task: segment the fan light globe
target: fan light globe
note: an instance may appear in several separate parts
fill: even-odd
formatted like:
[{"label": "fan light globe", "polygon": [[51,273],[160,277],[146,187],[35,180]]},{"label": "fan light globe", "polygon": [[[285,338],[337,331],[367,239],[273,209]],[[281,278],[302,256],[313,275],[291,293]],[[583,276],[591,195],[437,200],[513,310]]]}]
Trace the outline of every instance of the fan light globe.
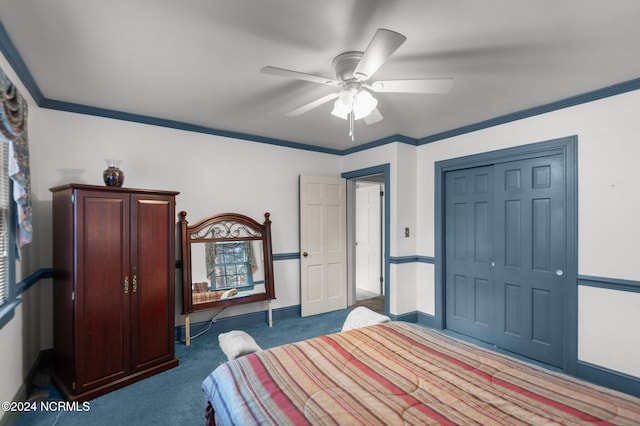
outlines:
[{"label": "fan light globe", "polygon": [[348,88],[343,90],[334,104],[334,108],[330,113],[335,116],[346,120],[351,112],[354,114],[354,121],[370,115],[377,105],[377,101],[368,91],[361,89]]},{"label": "fan light globe", "polygon": [[348,116],[348,115],[351,111],[351,105],[345,104],[339,99],[335,101],[333,111],[332,109],[331,114],[335,116],[346,120]]},{"label": "fan light globe", "polygon": [[371,114],[376,107],[378,102],[368,91],[364,90],[360,90],[356,98],[355,102],[353,106],[354,118],[356,120],[363,118]]}]

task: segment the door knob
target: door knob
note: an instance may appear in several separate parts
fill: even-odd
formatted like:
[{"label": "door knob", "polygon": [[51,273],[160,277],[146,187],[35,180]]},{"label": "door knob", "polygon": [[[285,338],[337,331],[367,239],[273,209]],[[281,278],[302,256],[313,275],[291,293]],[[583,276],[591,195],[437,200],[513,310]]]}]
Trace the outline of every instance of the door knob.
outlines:
[{"label": "door knob", "polygon": [[564,273],[562,269],[557,269],[555,272],[556,275],[558,276],[562,276]]},{"label": "door knob", "polygon": [[307,257],[308,255],[309,254],[305,251],[305,253],[304,251],[302,255],[304,256],[302,257]]}]

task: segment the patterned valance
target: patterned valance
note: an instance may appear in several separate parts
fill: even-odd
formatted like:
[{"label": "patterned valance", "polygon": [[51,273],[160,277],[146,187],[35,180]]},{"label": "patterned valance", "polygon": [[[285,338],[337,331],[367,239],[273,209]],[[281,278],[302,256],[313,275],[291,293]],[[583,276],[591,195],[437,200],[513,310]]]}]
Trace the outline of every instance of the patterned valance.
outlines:
[{"label": "patterned valance", "polygon": [[9,176],[13,182],[13,195],[17,206],[18,224],[17,245],[19,249],[32,241],[32,215],[31,192],[27,127],[27,103],[15,86],[11,82],[4,72],[0,68],[0,132],[4,138],[10,141],[9,162]]}]

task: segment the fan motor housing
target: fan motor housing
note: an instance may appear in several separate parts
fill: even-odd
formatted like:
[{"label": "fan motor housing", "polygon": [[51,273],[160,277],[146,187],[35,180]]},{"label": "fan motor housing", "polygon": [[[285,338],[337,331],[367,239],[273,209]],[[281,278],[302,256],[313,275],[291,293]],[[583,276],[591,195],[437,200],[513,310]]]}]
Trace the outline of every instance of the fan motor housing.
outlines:
[{"label": "fan motor housing", "polygon": [[357,51],[348,51],[350,52],[345,52],[339,55],[334,58],[332,63],[335,70],[336,78],[342,81],[355,81],[357,77],[354,77],[354,71],[359,63],[363,55],[363,52]]}]

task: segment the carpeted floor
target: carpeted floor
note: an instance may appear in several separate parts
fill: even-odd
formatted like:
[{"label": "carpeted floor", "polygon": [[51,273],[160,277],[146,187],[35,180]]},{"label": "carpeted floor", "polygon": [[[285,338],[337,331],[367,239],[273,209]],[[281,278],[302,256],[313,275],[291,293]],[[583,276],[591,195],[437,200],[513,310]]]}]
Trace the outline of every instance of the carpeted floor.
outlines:
[{"label": "carpeted floor", "polygon": [[[189,347],[181,343],[176,343],[176,356],[181,364],[175,368],[90,401],[87,411],[35,411],[22,413],[17,421],[17,426],[86,425],[134,425],[138,426],[151,425],[157,426],[170,425],[204,425],[204,398],[200,386],[203,379],[214,369],[227,360],[218,345],[217,334],[214,323],[209,333],[194,339]],[[275,321],[272,328],[263,323],[241,328],[251,335],[262,348],[268,348],[325,334],[339,332],[350,309],[303,318],[288,318]],[[51,393],[50,400],[62,400],[56,390],[49,386]],[[194,329],[191,334],[195,335],[200,331]]]}]

